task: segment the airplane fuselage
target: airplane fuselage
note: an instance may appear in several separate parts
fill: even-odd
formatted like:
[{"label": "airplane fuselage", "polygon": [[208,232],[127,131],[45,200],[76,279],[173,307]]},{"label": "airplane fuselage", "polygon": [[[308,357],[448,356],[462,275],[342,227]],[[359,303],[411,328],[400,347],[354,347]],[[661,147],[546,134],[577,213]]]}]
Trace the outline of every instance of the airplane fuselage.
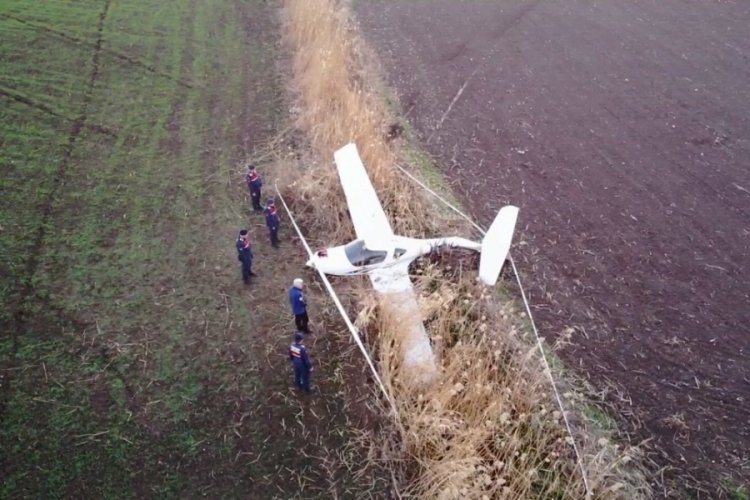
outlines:
[{"label": "airplane fuselage", "polygon": [[402,264],[407,265],[420,256],[426,255],[442,247],[461,248],[477,251],[481,251],[481,244],[459,237],[455,237],[428,239],[418,239],[398,236],[394,236],[385,241],[370,242],[361,239],[355,240],[347,244],[323,249],[314,253],[307,265],[330,275],[352,275],[365,274],[377,269],[382,269]]}]

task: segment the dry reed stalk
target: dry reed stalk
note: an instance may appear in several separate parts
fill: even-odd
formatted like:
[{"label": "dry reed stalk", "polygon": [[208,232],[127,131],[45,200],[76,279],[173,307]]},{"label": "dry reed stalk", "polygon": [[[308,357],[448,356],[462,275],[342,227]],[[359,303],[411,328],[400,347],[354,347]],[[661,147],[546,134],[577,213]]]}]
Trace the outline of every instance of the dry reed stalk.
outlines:
[{"label": "dry reed stalk", "polygon": [[[425,320],[441,360],[440,382],[422,390],[400,380],[399,321],[380,311],[366,284],[357,294],[361,298],[358,324],[377,334],[376,346],[380,373],[396,404],[398,417],[392,428],[370,437],[376,458],[387,461],[404,494],[420,498],[583,498],[583,485],[561,416],[550,394],[549,383],[536,350],[523,340],[517,314],[511,303],[499,303],[495,297],[468,277],[446,279],[438,270],[426,268],[417,282]],[[387,117],[367,85],[357,38],[350,26],[346,3],[334,0],[285,0],[283,13],[286,41],[293,55],[293,82],[300,112],[295,123],[309,138],[311,151],[305,175],[293,183],[294,202],[307,230],[330,243],[353,236],[345,203],[331,160],[334,151],[348,142],[356,143],[376,189],[397,233],[422,234],[442,226],[457,225],[454,220],[428,220],[423,216],[429,203],[397,174],[392,166],[401,156],[385,139]],[[582,440],[589,480],[598,498],[644,498],[650,492],[630,449],[624,452],[580,426],[578,439]]]}]

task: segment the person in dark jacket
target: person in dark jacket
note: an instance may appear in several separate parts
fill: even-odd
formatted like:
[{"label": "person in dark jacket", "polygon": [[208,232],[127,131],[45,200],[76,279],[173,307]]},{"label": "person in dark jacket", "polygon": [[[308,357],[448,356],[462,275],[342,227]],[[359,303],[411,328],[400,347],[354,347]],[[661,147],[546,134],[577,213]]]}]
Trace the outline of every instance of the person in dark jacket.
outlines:
[{"label": "person in dark jacket", "polygon": [[296,387],[309,393],[310,391],[310,374],[313,369],[308,353],[304,344],[304,335],[300,332],[296,332],[294,336],[294,341],[289,348],[289,358],[293,365],[295,383]]},{"label": "person in dark jacket", "polygon": [[239,235],[236,241],[236,246],[238,254],[238,259],[241,263],[242,267],[242,276],[245,284],[249,284],[251,276],[255,275],[252,271],[253,256],[249,239],[249,235],[247,229],[242,229],[239,233]]},{"label": "person in dark jacket", "polygon": [[258,212],[262,211],[261,202],[261,194],[262,180],[254,164],[247,165],[246,181],[250,191],[253,209]]},{"label": "person in dark jacket", "polygon": [[303,287],[303,280],[299,278],[293,280],[293,285],[288,291],[290,305],[295,318],[295,323],[298,331],[308,334],[310,333],[308,325],[309,320],[306,308],[306,300],[302,289]]},{"label": "person in dark jacket", "polygon": [[279,248],[278,230],[280,221],[274,199],[270,198],[267,202],[266,206],[264,210],[266,226],[268,227],[271,244],[275,248]]}]

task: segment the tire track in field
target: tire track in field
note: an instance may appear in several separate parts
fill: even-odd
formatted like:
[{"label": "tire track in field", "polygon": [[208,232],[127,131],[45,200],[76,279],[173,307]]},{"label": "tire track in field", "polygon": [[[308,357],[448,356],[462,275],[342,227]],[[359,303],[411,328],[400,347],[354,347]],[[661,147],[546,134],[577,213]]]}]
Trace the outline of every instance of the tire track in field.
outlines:
[{"label": "tire track in field", "polygon": [[[165,129],[169,132],[169,136],[166,140],[162,141],[162,147],[169,151],[175,158],[179,158],[184,145],[180,133],[183,126],[184,111],[189,96],[187,88],[192,88],[183,86],[180,88],[176,88],[175,93],[165,125]],[[180,78],[176,79],[178,83],[191,77],[193,70],[195,28],[193,19],[190,14],[184,21],[184,25],[187,26],[187,30],[184,34],[184,44],[182,50],[180,61]],[[195,1],[191,1],[188,12],[194,13],[196,8]]]},{"label": "tire track in field", "polygon": [[[182,86],[193,89],[193,85],[183,79],[175,78],[171,75],[158,69],[154,66],[129,55],[114,49],[100,47],[100,50],[117,58],[128,63],[164,78],[171,80]],[[1,14],[0,16],[10,20],[12,20],[36,30],[42,31],[61,38],[76,45],[85,45],[89,43],[87,40],[71,35],[63,31],[55,29],[35,23],[26,20],[9,14]]]},{"label": "tire track in field", "polygon": [[[91,60],[92,66],[87,85],[83,98],[80,112],[71,125],[68,132],[67,140],[63,147],[62,156],[52,182],[52,189],[39,206],[38,210],[41,214],[41,219],[27,252],[28,256],[23,272],[17,283],[16,287],[18,300],[11,306],[14,327],[11,332],[12,346],[9,363],[10,367],[15,366],[19,335],[27,329],[30,317],[28,307],[37,295],[33,285],[33,279],[39,266],[39,255],[36,250],[38,242],[44,242],[53,206],[70,162],[74,148],[81,131],[85,128],[88,118],[88,109],[92,99],[93,90],[99,75],[100,58],[102,50],[104,26],[112,0],[105,0],[104,4],[97,23],[97,36]],[[12,385],[12,381],[9,376],[2,384],[3,392],[0,402],[0,415],[5,416],[5,405]]]},{"label": "tire track in field", "polygon": [[[0,88],[0,95],[16,102],[39,110],[53,117],[69,122],[74,122],[74,119],[62,113],[57,111],[43,103],[37,101],[28,97],[15,92],[10,89],[4,88]],[[117,134],[108,127],[100,124],[84,124],[85,128],[101,134],[116,138]]]}]

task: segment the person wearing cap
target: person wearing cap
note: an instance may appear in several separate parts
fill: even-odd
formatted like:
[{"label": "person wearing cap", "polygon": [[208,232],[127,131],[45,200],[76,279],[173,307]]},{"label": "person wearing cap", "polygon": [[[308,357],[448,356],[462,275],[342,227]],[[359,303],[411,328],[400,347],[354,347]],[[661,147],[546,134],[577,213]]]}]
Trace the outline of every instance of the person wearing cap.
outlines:
[{"label": "person wearing cap", "polygon": [[257,212],[262,211],[260,200],[261,200],[261,195],[262,179],[257,171],[256,166],[252,164],[248,164],[246,168],[246,181],[250,191],[253,209]]},{"label": "person wearing cap", "polygon": [[253,256],[249,239],[248,229],[241,229],[236,242],[236,246],[238,254],[238,259],[241,263],[242,267],[242,276],[245,284],[249,284],[251,276],[255,275],[252,271]]},{"label": "person wearing cap", "polygon": [[293,365],[295,383],[296,387],[309,393],[310,391],[310,374],[313,369],[308,353],[304,344],[304,335],[300,332],[296,332],[294,336],[294,341],[289,348],[289,358]]},{"label": "person wearing cap", "polygon": [[295,323],[298,331],[308,334],[310,333],[308,325],[309,320],[306,308],[306,300],[303,291],[303,279],[298,278],[293,280],[293,284],[288,293],[290,303],[295,319]]},{"label": "person wearing cap", "polygon": [[280,221],[274,198],[268,199],[264,210],[266,226],[268,227],[271,243],[274,248],[279,248],[278,230]]}]

